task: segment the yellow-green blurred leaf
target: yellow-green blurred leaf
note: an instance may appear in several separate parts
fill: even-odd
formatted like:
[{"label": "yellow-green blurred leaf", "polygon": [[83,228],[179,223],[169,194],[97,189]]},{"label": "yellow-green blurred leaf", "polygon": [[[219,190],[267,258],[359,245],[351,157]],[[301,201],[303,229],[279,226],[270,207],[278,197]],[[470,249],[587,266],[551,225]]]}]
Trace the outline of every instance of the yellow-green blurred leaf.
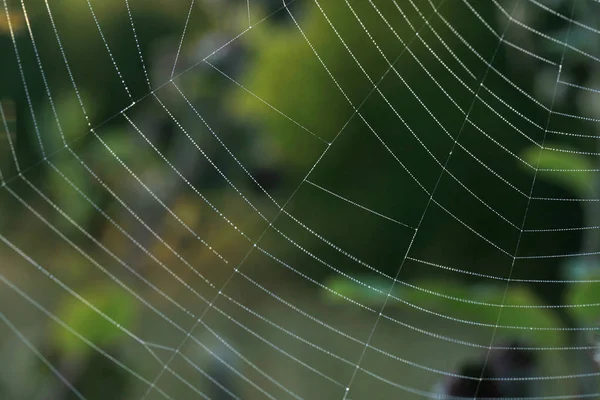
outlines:
[{"label": "yellow-green blurred leaf", "polygon": [[[136,305],[133,298],[129,295],[117,290],[112,285],[104,285],[80,293],[82,297],[104,314],[107,318],[98,313],[91,307],[73,296],[66,297],[56,312],[57,316],[78,333],[99,347],[103,347],[118,343],[126,334],[116,325],[116,323],[128,330],[135,323],[136,313]],[[54,343],[60,350],[70,355],[78,355],[91,350],[89,346],[61,326],[55,325],[53,336]]]},{"label": "yellow-green blurred leaf", "polygon": [[335,277],[324,284],[331,290],[323,292],[326,301],[333,303],[344,302],[343,296],[366,305],[381,305],[385,299],[386,295],[389,291],[391,283],[387,280],[367,277],[360,277],[359,279],[363,284],[348,279],[344,277]]},{"label": "yellow-green blurred leaf", "polygon": [[[386,307],[408,307],[437,313],[441,318],[440,322],[460,319],[463,323],[508,326],[516,329],[501,328],[498,336],[525,336],[539,345],[550,346],[559,346],[563,344],[564,335],[554,329],[562,326],[560,320],[551,309],[543,308],[544,304],[526,286],[510,285],[505,297],[506,283],[482,285],[467,285],[457,280],[423,279],[415,282],[405,283],[399,282],[395,284],[391,294],[392,298],[386,302]],[[362,304],[374,307],[383,305],[389,291],[391,282],[385,279],[375,279],[367,277],[356,278],[370,287],[356,283],[344,277],[337,277],[329,281],[327,285],[329,289]],[[325,294],[330,301],[339,304],[349,304],[345,299],[327,290]]]},{"label": "yellow-green blurred leaf", "polygon": [[586,265],[581,267],[577,279],[581,281],[591,281],[589,282],[583,282],[569,285],[566,289],[564,300],[565,305],[575,306],[569,309],[571,315],[584,326],[588,326],[597,325],[600,321],[600,292],[598,289],[598,283],[592,281],[600,279],[600,272],[597,265]]},{"label": "yellow-green blurred leaf", "polygon": [[[572,191],[575,195],[582,198],[589,197],[592,189],[592,183],[593,175],[588,170],[592,168],[591,160],[587,157],[583,155],[572,153],[571,149],[558,145],[546,145],[547,149],[543,150],[541,156],[539,147],[532,146],[521,153],[522,158],[531,165],[538,167],[538,177]],[[526,169],[533,173],[534,169]]]}]

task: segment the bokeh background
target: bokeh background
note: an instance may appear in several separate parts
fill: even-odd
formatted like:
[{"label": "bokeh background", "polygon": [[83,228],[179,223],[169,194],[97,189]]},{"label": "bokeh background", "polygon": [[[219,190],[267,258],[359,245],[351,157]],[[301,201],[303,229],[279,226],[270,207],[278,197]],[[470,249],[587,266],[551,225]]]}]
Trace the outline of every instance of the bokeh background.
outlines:
[{"label": "bokeh background", "polygon": [[394,1],[295,0],[286,5],[277,0],[224,1],[90,0],[3,0],[0,7],[0,170],[3,178],[0,193],[0,399],[85,399],[232,398],[342,398],[350,381],[350,398],[420,398],[466,358],[485,354],[485,349],[515,336],[532,344],[542,360],[540,396],[596,393],[594,372],[575,362],[593,352],[600,299],[598,180],[599,3],[591,0],[516,1],[420,0]]}]

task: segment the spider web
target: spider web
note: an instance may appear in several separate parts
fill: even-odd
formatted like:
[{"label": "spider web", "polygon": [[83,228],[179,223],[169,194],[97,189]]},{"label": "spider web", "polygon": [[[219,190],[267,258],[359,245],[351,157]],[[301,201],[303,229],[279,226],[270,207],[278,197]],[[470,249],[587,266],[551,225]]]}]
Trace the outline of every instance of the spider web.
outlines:
[{"label": "spider web", "polygon": [[[585,121],[592,132],[598,121],[591,110],[562,112],[567,90],[589,93],[590,104],[599,89],[575,81],[563,68],[574,59],[597,63],[599,58],[571,40],[574,29],[597,41],[598,28],[575,18],[582,3],[598,12],[598,2],[582,0],[558,11],[553,2],[491,0],[492,6],[470,1],[295,1],[268,12],[258,3],[204,5],[229,32],[198,49],[190,45],[199,23],[200,1],[181,2],[171,8],[181,23],[179,33],[158,50],[165,65],[150,65],[142,33],[155,28],[143,25],[143,10],[132,0],[68,3],[3,0],[4,27],[12,48],[3,48],[2,62],[14,66],[12,79],[23,95],[23,104],[0,101],[3,131],[1,169],[3,213],[0,223],[3,365],[10,366],[2,385],[17,396],[40,399],[52,392],[83,399],[93,396],[75,382],[79,375],[51,357],[43,345],[49,336],[67,337],[76,346],[98,356],[134,382],[124,398],[368,398],[435,398],[434,383],[457,375],[455,365],[463,354],[488,354],[502,347],[501,337],[546,335],[554,345],[530,347],[551,365],[529,379],[543,388],[538,398],[580,398],[600,395],[577,393],[574,381],[597,379],[598,372],[576,372],[557,361],[568,352],[588,353],[594,346],[569,347],[559,340],[566,331],[594,331],[594,325],[566,328],[526,318],[517,326],[510,319],[528,312],[567,307],[512,302],[510,294],[515,285],[595,284],[595,279],[562,279],[550,275],[530,277],[526,271],[544,260],[592,257],[598,250],[561,253],[558,245],[569,232],[599,229],[582,223],[558,227],[555,217],[598,199],[562,196],[540,181],[538,174],[584,176],[597,169],[544,168],[541,162],[556,153],[596,156],[593,133],[567,131],[572,120]],[[284,99],[222,66],[219,58],[243,42],[268,47],[282,41],[270,29],[302,47],[310,57],[281,59],[280,75],[268,77],[271,87],[318,88],[333,104],[315,98],[298,110],[294,91]],[[257,156],[238,144],[257,132],[225,132],[226,123],[197,97],[219,81],[217,96],[240,96],[248,108],[269,116],[287,149],[259,148]],[[499,286],[500,298],[455,296],[450,288],[428,287],[409,280],[414,271],[452,282],[471,277]],[[272,191],[249,167],[258,159],[269,159],[298,147],[296,167],[286,171],[286,191]],[[502,69],[507,58],[543,71],[538,90]],[[538,30],[523,10],[567,23],[568,29],[556,38]],[[319,278],[317,270],[353,285],[383,301],[351,296]],[[100,321],[108,335],[120,335],[122,345],[107,348],[88,326]],[[107,36],[114,21],[113,12],[127,20],[128,38]],[[50,378],[30,384],[31,364],[41,362]],[[141,311],[136,326],[119,320],[127,305]],[[67,298],[82,315],[68,320],[58,310]],[[158,132],[165,120],[173,127],[167,152]],[[94,232],[78,207],[83,207],[106,228]],[[94,97],[107,94],[111,99],[107,109],[95,110]],[[90,23],[96,37],[77,40],[78,29]],[[586,152],[553,146],[566,136]],[[205,180],[219,183],[221,190],[203,186],[193,178],[200,169]],[[326,40],[307,23],[310,14],[326,29]],[[455,235],[464,239],[463,248],[451,249],[443,241]],[[548,55],[532,44],[533,38],[559,49]],[[134,67],[121,61],[123,49],[138,58]],[[19,145],[30,139],[39,153],[28,154]],[[355,175],[352,191],[335,177]],[[66,91],[49,77],[59,73],[69,85]],[[102,294],[128,302],[111,308]],[[29,139],[16,137],[17,124],[25,124]],[[528,171],[516,176],[504,167],[510,163]],[[113,71],[110,81],[97,81],[98,71]],[[26,110],[25,122],[15,120],[16,106]],[[41,90],[44,108],[40,109],[31,98]],[[450,306],[442,311],[431,305],[434,298]],[[397,208],[379,200],[397,195]],[[94,378],[106,386],[113,382],[98,372]],[[525,147],[534,148],[533,161],[522,156]],[[285,19],[286,27],[271,28],[273,19]],[[314,124],[313,114],[335,122]],[[73,60],[87,53],[94,64]],[[594,308],[599,305],[584,302],[570,307]],[[465,256],[460,265],[453,264],[457,251]],[[489,265],[500,265],[502,273],[490,273]],[[369,250],[377,240],[384,240],[378,251]],[[362,230],[365,225],[377,227],[373,234]],[[397,260],[392,267],[380,265],[388,259]],[[264,128],[246,113],[247,122]],[[382,180],[380,170],[395,180]],[[482,382],[483,375],[464,378]],[[90,144],[102,151],[89,153]],[[486,309],[485,317],[472,311]]]}]

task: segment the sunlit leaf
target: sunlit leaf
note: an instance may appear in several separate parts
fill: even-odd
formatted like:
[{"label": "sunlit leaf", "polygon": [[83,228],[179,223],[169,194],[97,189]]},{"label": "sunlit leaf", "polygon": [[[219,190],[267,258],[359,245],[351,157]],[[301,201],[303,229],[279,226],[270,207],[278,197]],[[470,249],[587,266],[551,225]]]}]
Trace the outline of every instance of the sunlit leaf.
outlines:
[{"label": "sunlit leaf", "polygon": [[582,282],[571,284],[567,286],[564,298],[565,305],[574,306],[568,310],[583,326],[591,326],[600,323],[600,292],[598,288],[600,277],[600,267],[597,263],[587,262],[586,264],[574,266],[578,272],[576,279]]},{"label": "sunlit leaf", "polygon": [[[113,321],[108,320],[82,301],[72,296],[66,297],[56,312],[57,316],[78,333],[99,347],[111,345],[119,342],[126,335],[116,324],[128,329],[134,324],[136,315],[136,305],[132,297],[120,291],[115,290],[113,286],[106,285],[93,288],[82,293],[82,297]],[[91,350],[89,346],[58,324],[53,324],[53,336],[54,344],[63,352],[73,355],[78,355]]]},{"label": "sunlit leaf", "polygon": [[[521,158],[538,169],[537,178],[542,179],[560,186],[572,192],[577,196],[583,198],[589,197],[591,193],[593,176],[589,170],[593,167],[590,159],[583,155],[572,153],[571,149],[558,145],[546,145],[547,149],[540,153],[540,148],[533,146],[527,149],[521,154]],[[534,169],[526,169],[533,173]]]},{"label": "sunlit leaf", "polygon": [[325,283],[330,290],[324,292],[325,300],[335,304],[336,303],[346,301],[342,299],[345,297],[354,300],[366,305],[378,305],[382,304],[390,288],[391,282],[386,280],[369,277],[363,277],[359,278],[363,284],[341,277],[343,278],[334,278]]},{"label": "sunlit leaf", "polygon": [[563,343],[564,335],[560,332],[550,330],[561,326],[560,320],[551,309],[540,307],[544,305],[526,286],[510,285],[506,291],[506,283],[479,285],[467,285],[458,280],[438,280],[424,279],[409,283],[397,282],[390,293],[390,280],[362,277],[356,278],[370,287],[356,283],[343,277],[337,277],[328,282],[329,291],[325,291],[326,298],[334,304],[349,304],[342,296],[372,307],[382,306],[389,291],[392,298],[386,302],[386,308],[409,308],[438,314],[441,323],[449,321],[462,321],[466,324],[484,324],[492,327],[496,325],[515,328],[499,328],[499,336],[525,336],[530,340],[541,345],[558,346]]}]

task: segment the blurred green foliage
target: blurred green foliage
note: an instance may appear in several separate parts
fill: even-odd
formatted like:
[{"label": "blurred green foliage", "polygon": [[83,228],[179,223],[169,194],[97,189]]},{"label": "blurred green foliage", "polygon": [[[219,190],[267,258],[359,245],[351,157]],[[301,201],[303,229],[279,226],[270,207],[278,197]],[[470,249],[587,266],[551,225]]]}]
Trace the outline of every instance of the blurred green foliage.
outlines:
[{"label": "blurred green foliage", "polygon": [[535,165],[538,170],[538,177],[551,183],[564,188],[572,193],[579,198],[589,198],[593,192],[593,184],[594,174],[591,170],[594,166],[590,158],[586,156],[575,153],[576,149],[566,147],[561,144],[550,144],[546,143],[544,147],[553,149],[544,151],[537,147],[533,146],[523,151],[521,157],[531,165]]},{"label": "blurred green foliage", "polygon": [[595,275],[589,274],[585,277],[590,281],[571,285],[567,289],[565,295],[565,305],[570,306],[569,310],[582,326],[596,326],[599,322],[599,318],[597,310],[600,304],[600,293],[597,288],[598,284],[597,280],[600,279],[600,274],[596,273]]},{"label": "blurred green foliage", "polygon": [[[303,33],[291,20],[287,25],[264,23],[237,40],[252,57],[233,61],[245,66],[240,80],[245,87],[302,125],[303,129],[238,87],[225,91],[227,81],[210,69],[181,78],[182,86],[221,139],[236,146],[233,153],[251,159],[246,153],[260,142],[263,160],[274,158],[286,190],[290,193],[333,138],[337,140],[321,164],[310,174],[310,180],[415,227],[428,199],[393,158],[399,153],[406,168],[431,191],[441,170],[433,157],[443,162],[459,134],[469,148],[474,148],[509,182],[529,184],[532,171],[516,160],[494,160],[497,145],[465,124],[464,115],[439,94],[437,84],[445,88],[464,110],[469,109],[475,96],[459,86],[444,67],[474,57],[438,18],[432,25],[443,35],[445,46],[427,29],[420,36],[430,47],[423,46],[417,38],[409,43],[400,39],[416,36],[392,2],[351,2],[359,21],[344,1],[311,3],[297,16]],[[141,152],[126,122],[111,117],[132,103],[105,52],[88,50],[103,47],[86,1],[72,0],[51,4],[80,94],[91,121],[104,121],[96,136],[90,133],[54,35],[46,7],[42,3],[27,5],[41,59],[55,61],[61,68],[45,68],[56,109],[50,103],[23,20],[15,13],[13,20],[38,128],[34,126],[21,79],[3,80],[0,96],[17,103],[18,157],[27,167],[43,159],[35,131],[40,131],[47,154],[64,150],[63,136],[76,153],[106,186],[117,192],[124,187],[123,171],[115,156],[137,171],[152,171],[157,159]],[[592,305],[600,302],[594,282],[582,283],[564,288],[558,285],[541,289],[552,294],[542,296],[516,284],[472,284],[472,275],[440,280],[433,269],[405,268],[395,286],[388,305],[425,308],[430,313],[477,323],[535,327],[526,336],[541,346],[561,346],[565,336],[549,329],[563,326],[551,308],[543,308],[547,301],[589,306],[568,308],[582,323],[593,324],[597,318]],[[309,227],[318,226],[322,235],[393,277],[412,232],[374,218],[363,218],[354,207],[340,207],[337,199],[303,195],[292,213]],[[542,151],[497,122],[499,118],[478,104],[471,116],[478,126],[539,170],[539,188],[558,197],[566,192],[581,198],[589,196],[593,174],[579,171],[592,168],[591,159],[569,151],[580,150],[573,138],[544,146],[564,151]],[[95,229],[98,203],[104,213],[115,200],[82,166],[77,158],[60,155],[51,161],[78,189],[49,167],[34,169],[34,176],[60,208],[84,228]],[[164,37],[179,37],[189,3],[154,1],[131,2],[143,56],[153,72],[167,82],[174,56],[158,46]],[[441,259],[449,266],[479,265],[488,275],[505,276],[510,264],[491,250],[475,249],[467,231],[463,234],[433,219],[424,222],[425,239],[415,241],[410,253],[416,258]],[[134,41],[125,2],[92,1],[114,58],[135,99],[144,98],[149,92]],[[391,280],[364,275],[363,265],[340,263],[341,269],[366,285],[344,278],[319,264],[309,275],[325,282],[327,300],[339,304],[349,304],[337,294],[375,308],[385,303]],[[58,317],[91,342],[103,348],[118,345],[126,336],[120,329],[77,298],[67,296],[55,311]],[[139,311],[133,299],[108,284],[91,288],[85,285],[79,294],[125,329],[135,329]],[[502,198],[502,193],[489,185],[489,171],[455,156],[451,165],[453,174],[490,204],[503,204],[510,220],[521,221],[524,204]],[[439,11],[485,59],[491,59],[498,39],[466,23],[471,12],[446,1]],[[218,14],[199,6],[183,45],[190,54],[206,35],[221,28]],[[493,85],[494,93],[532,120],[547,120],[547,111],[522,96],[517,96],[508,84]],[[63,328],[54,324],[50,343],[68,356],[91,355],[89,347]],[[533,254],[548,248],[563,254],[578,248],[580,239],[575,232],[570,238],[524,243],[520,251]],[[527,92],[533,92],[535,71],[515,73],[507,66],[510,56],[500,51],[492,65]],[[468,210],[475,230],[489,228],[484,207],[467,207],[450,191],[435,196],[446,206],[458,205]],[[557,279],[561,259],[539,259],[523,270],[524,277]],[[199,218],[197,197],[184,198],[175,191],[169,207],[196,224]],[[148,120],[167,149],[181,133],[169,118]],[[196,186],[226,193],[230,188],[193,164]],[[177,118],[208,133],[191,108],[180,100]],[[553,225],[574,224],[582,212],[574,203],[563,213],[553,216]],[[214,158],[226,175],[240,169],[224,151]],[[577,132],[587,128],[585,121],[558,121],[553,129]],[[331,250],[319,237],[311,235],[302,245],[316,252]],[[512,226],[497,224],[492,240],[499,243],[514,233]],[[17,62],[0,63],[0,77],[19,77]],[[492,1],[476,5],[486,20],[494,20],[497,11]],[[0,43],[2,54],[13,54],[11,38],[3,28]],[[54,224],[69,235],[78,230],[68,220],[57,218]],[[168,244],[184,242],[180,234],[166,228]],[[471,73],[480,81],[489,70],[481,62]],[[413,0],[419,9],[433,11],[428,0]],[[156,246],[159,259],[174,259],[162,246]],[[575,31],[573,41],[585,44],[587,36]],[[541,213],[530,220],[532,226],[547,218]],[[415,99],[412,89],[417,86],[423,105]],[[547,52],[563,51],[552,44]],[[574,112],[574,104],[566,104],[566,111]],[[77,35],[61,31],[66,25]],[[180,153],[175,158],[184,160],[189,154]],[[79,266],[70,264],[74,277]],[[101,235],[109,231],[102,221]],[[444,64],[435,61],[433,54],[440,56]],[[452,56],[444,48],[458,49]],[[550,174],[546,169],[565,169]],[[368,26],[370,38],[360,25]],[[140,106],[154,102],[148,97]],[[214,242],[224,242],[222,233]],[[55,111],[62,124],[56,125]]]},{"label": "blurred green foliage", "polygon": [[[521,336],[540,346],[557,347],[565,345],[565,334],[555,329],[563,327],[562,323],[551,308],[544,308],[544,301],[539,298],[526,286],[521,284],[491,283],[475,285],[468,285],[459,280],[421,278],[410,283],[397,282],[391,292],[389,280],[379,280],[368,277],[361,277],[361,282],[365,282],[370,287],[338,278],[332,278],[326,285],[332,290],[324,292],[326,301],[336,305],[348,304],[344,297],[361,303],[379,310],[385,302],[388,315],[394,315],[395,309],[416,308],[428,313],[436,313],[442,318],[458,321],[463,324],[481,324],[506,326],[511,328],[500,329],[499,336]],[[588,295],[584,300],[590,300]],[[390,296],[386,302],[388,292]]]},{"label": "blurred green foliage", "polygon": [[[462,71],[429,28],[419,34],[429,47],[423,46],[416,37],[410,44],[398,40],[415,36],[391,2],[377,2],[376,7],[391,25],[390,29],[370,2],[351,2],[360,23],[345,2],[322,2],[307,7],[300,24],[303,34],[295,27],[268,26],[248,36],[247,45],[253,48],[256,55],[242,82],[247,88],[326,141],[340,136],[308,179],[332,191],[412,226],[418,224],[428,197],[393,158],[399,154],[404,166],[430,191],[435,185],[441,169],[431,156],[444,161],[454,142],[430,115],[430,110],[451,137],[461,134],[460,143],[477,154],[497,155],[498,145],[467,123],[452,103],[446,102],[436,83],[448,90],[454,101],[467,110],[474,95],[462,89],[445,69],[445,64]],[[394,276],[403,255],[402,244],[410,240],[410,232],[399,232],[396,227],[373,218],[363,218],[351,207],[334,207],[335,200],[307,196],[301,199],[308,212],[298,211],[308,226],[321,226],[323,221],[346,226],[345,234],[326,229],[322,231],[386,274]],[[294,128],[290,121],[247,94],[238,92],[231,102],[241,118],[259,127],[257,134],[274,144],[281,165],[294,171],[308,171],[324,148],[323,143]],[[427,240],[415,240],[410,255],[426,260],[439,259],[441,264],[459,267],[476,264],[491,275],[504,276],[508,268],[507,262],[492,250],[476,248],[468,231],[460,235],[451,224],[436,223],[432,216],[424,221],[422,230],[428,232]],[[510,198],[489,181],[497,179],[467,157],[455,155],[450,165],[452,174],[482,199],[518,225],[522,219],[525,206],[519,197]],[[537,165],[537,158],[528,141],[507,125],[498,123],[498,116],[476,103],[469,117],[480,129],[531,164]],[[487,60],[494,54],[497,38],[479,29],[465,27],[460,21],[468,19],[471,12],[467,7],[453,7],[447,1],[437,10]],[[470,227],[513,251],[514,228],[506,224],[489,224],[488,210],[483,207],[471,207],[468,214]],[[501,84],[492,86],[498,98],[510,99],[510,106],[534,121],[547,121],[547,111],[515,92],[511,86]],[[490,156],[481,159],[507,181],[528,189],[531,181],[530,172],[523,170],[521,162],[513,158],[508,161]],[[575,252],[580,240],[576,232],[568,238],[548,238],[545,242],[521,241],[519,252],[525,254],[542,254],[549,246],[562,253]],[[536,71],[512,71],[509,66],[509,52],[495,54],[494,67],[526,92],[533,92]],[[559,279],[560,259],[531,259],[529,268],[520,268],[519,273],[531,278],[544,274],[549,279]],[[474,55],[435,17],[430,23],[458,59],[470,59]],[[434,198],[450,210],[464,210],[465,206],[446,174]],[[553,226],[572,225],[581,218],[581,209],[573,202],[553,217]],[[552,197],[564,197],[564,186],[540,178],[535,187]],[[586,122],[562,119],[554,122],[553,129],[569,131],[585,130]],[[493,2],[479,2],[476,8],[483,18],[492,20],[497,9]],[[572,187],[583,188],[586,175],[555,174]],[[479,81],[487,73],[491,85],[499,78],[481,63],[471,70]],[[557,303],[562,289],[540,285],[546,300]],[[528,215],[528,226],[538,226],[548,223],[542,211]],[[570,157],[562,154],[545,152],[541,166]],[[543,132],[527,127],[522,134],[541,143]],[[403,268],[401,276],[404,280],[420,276],[418,268]],[[311,275],[321,280],[330,273],[326,268],[314,268]],[[363,266],[349,265],[346,271],[352,274],[364,273]],[[420,10],[434,11],[427,1],[415,1]],[[327,247],[315,238],[308,247],[318,249]],[[417,87],[420,100],[431,108],[423,107],[410,91]],[[385,58],[367,35],[361,23],[366,27]],[[572,104],[566,104],[564,111],[577,112]],[[371,90],[383,75],[378,91]],[[359,117],[348,101],[361,110]],[[444,64],[436,61],[431,52],[435,53]],[[573,138],[565,138],[567,147]]]},{"label": "blurred green foliage", "polygon": [[[73,297],[65,297],[62,303],[55,311],[57,317],[61,319],[76,332],[100,348],[108,348],[120,343],[126,335],[121,328],[131,331],[136,326],[138,309],[137,304],[131,296],[115,289],[114,285],[103,284],[94,286],[80,293],[96,310],[81,300]],[[52,342],[54,347],[67,357],[83,358],[87,355],[95,353],[91,347],[58,324],[53,324]]]}]

